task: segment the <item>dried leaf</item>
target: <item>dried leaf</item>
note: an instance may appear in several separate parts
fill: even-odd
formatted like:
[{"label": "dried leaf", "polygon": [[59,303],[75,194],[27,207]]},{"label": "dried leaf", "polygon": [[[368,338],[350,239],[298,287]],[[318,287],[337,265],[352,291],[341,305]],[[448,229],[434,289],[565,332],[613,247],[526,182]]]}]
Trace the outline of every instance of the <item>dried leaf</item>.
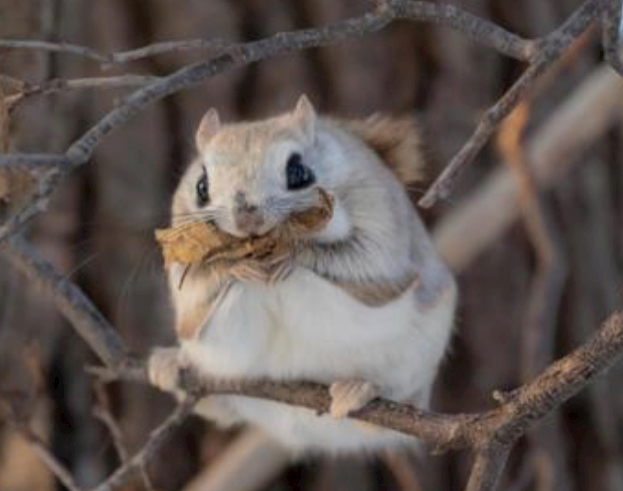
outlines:
[{"label": "dried leaf", "polygon": [[322,228],[331,218],[333,211],[333,198],[323,190],[319,190],[318,204],[302,212],[293,213],[282,226],[261,237],[245,238],[238,238],[225,233],[216,227],[213,223],[199,222],[191,223],[172,228],[156,230],[156,238],[162,248],[165,265],[175,262],[186,264],[201,262],[206,265],[222,261],[232,263],[247,259],[263,260],[269,257],[273,257],[286,251],[290,243]]}]

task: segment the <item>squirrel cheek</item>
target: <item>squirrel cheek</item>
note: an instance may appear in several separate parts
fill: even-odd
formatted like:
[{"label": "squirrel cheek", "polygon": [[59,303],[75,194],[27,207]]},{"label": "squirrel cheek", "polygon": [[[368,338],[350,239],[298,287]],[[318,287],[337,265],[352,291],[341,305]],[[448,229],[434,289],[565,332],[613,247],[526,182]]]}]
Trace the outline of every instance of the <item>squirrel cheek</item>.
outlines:
[{"label": "squirrel cheek", "polygon": [[331,219],[322,231],[315,235],[316,241],[328,243],[338,241],[347,238],[351,231],[351,220],[346,210],[342,205],[340,201],[336,200],[334,204],[333,215]]}]

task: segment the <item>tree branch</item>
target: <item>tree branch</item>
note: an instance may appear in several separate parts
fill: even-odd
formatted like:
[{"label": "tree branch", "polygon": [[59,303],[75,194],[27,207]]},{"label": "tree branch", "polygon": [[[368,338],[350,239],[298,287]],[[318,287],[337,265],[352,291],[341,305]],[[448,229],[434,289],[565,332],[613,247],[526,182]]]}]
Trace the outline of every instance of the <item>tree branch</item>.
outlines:
[{"label": "tree branch", "polygon": [[[459,31],[475,42],[491,47],[503,54],[521,60],[529,60],[535,55],[535,42],[526,40],[489,21],[479,18],[456,6],[423,1],[403,0],[380,1],[376,12],[371,12],[359,18],[353,18],[328,28],[314,29],[306,29],[294,32],[280,33],[264,40],[271,44],[301,44],[293,49],[326,45],[350,37],[376,31],[392,20],[408,20],[420,22],[430,22]],[[62,42],[58,43],[34,40],[0,39],[0,48],[39,50],[79,55],[98,62],[105,67],[109,67],[163,54],[194,50],[199,50],[220,53],[244,48],[245,44],[233,43],[220,39],[195,39],[159,42],[135,49],[111,53],[102,53],[90,48]],[[384,25],[376,25],[368,21],[381,20]],[[312,46],[306,45],[307,40],[317,44]]]},{"label": "tree branch", "polygon": [[510,451],[510,446],[492,443],[477,451],[475,459],[467,486],[465,491],[490,491],[494,489],[506,462]]},{"label": "tree branch", "polygon": [[[553,358],[557,316],[567,273],[557,242],[558,235],[552,223],[548,219],[545,207],[537,189],[522,141],[522,137],[528,120],[529,106],[524,100],[502,124],[497,141],[501,153],[510,168],[517,185],[523,221],[537,256],[537,270],[531,285],[522,336],[521,359],[521,381],[526,382],[530,380],[548,365]],[[561,442],[560,429],[557,418],[552,418],[543,430],[529,433],[528,437],[534,452],[539,452],[540,458],[549,461],[553,470],[554,478],[561,490],[568,489],[568,480],[563,454],[556,444]]]},{"label": "tree branch", "polygon": [[127,364],[129,359],[123,342],[114,329],[79,287],[56,271],[51,264],[41,258],[35,248],[25,240],[19,237],[15,237],[0,243],[0,250],[10,260],[12,265],[33,283],[43,288],[47,292],[58,309],[74,327],[78,333],[106,366],[120,370],[130,368]]},{"label": "tree branch", "polygon": [[[594,377],[608,368],[618,359],[623,351],[623,312],[616,312],[609,317],[598,332],[587,342],[570,354],[552,364],[535,379],[503,397],[503,405],[496,409],[480,413],[447,415],[424,411],[408,405],[384,400],[374,401],[352,417],[417,437],[436,449],[450,449],[465,448],[482,449],[484,444],[494,443],[509,447],[533,424],[580,390]],[[61,312],[89,345],[107,365],[107,372],[120,379],[148,382],[144,365],[128,357],[123,344],[113,329],[76,286],[56,273],[52,267],[36,255],[34,250],[24,240],[15,238],[0,244],[1,250],[9,256],[13,265],[33,281],[46,289]],[[180,372],[180,386],[191,394],[190,401],[209,394],[237,394],[266,399],[309,408],[319,412],[327,412],[331,400],[326,386],[308,382],[278,382],[262,380],[214,380],[204,378],[187,369]],[[135,466],[144,458],[136,456],[113,475],[116,480],[130,472],[129,466]]]},{"label": "tree branch", "polygon": [[146,443],[137,453],[121,466],[109,477],[104,482],[91,490],[93,491],[113,491],[128,482],[136,471],[143,469],[160,447],[186,419],[192,412],[198,400],[193,397],[188,397],[185,401],[176,408],[171,415],[167,417],[163,423],[151,433]]},{"label": "tree branch", "polygon": [[491,107],[486,111],[473,134],[454,157],[420,200],[418,204],[425,208],[431,207],[440,199],[447,199],[461,171],[472,162],[494,133],[501,122],[515,107],[533,87],[536,80],[569,46],[575,39],[583,33],[603,9],[600,0],[589,0],[576,10],[563,25],[538,42],[538,53],[534,56],[534,60],[526,70],[504,95]]},{"label": "tree branch", "polygon": [[[69,164],[58,171],[51,171],[42,178],[42,188],[23,209],[0,229],[0,241],[9,236],[45,208],[49,195],[69,172],[89,160],[96,146],[111,132],[129,120],[149,104],[178,91],[194,86],[208,78],[230,69],[295,51],[334,44],[346,39],[378,31],[397,19],[432,22],[458,30],[473,40],[494,48],[502,53],[527,61],[536,60],[529,71],[486,116],[476,133],[425,196],[421,204],[431,206],[437,197],[446,195],[457,171],[471,160],[484,145],[497,125],[514,106],[530,84],[539,74],[585,27],[597,13],[598,0],[589,0],[561,27],[541,41],[525,40],[492,23],[476,17],[454,6],[407,0],[381,1],[377,9],[360,17],[348,19],[330,26],[279,33],[267,38],[245,43],[228,45],[217,42],[220,48],[219,54],[209,60],[189,65],[133,93],[118,107],[111,111],[81,137],[72,144],[65,154]],[[111,63],[115,56],[102,54],[93,50],[63,43],[5,40],[4,47],[47,50],[77,54],[105,63]],[[175,43],[168,45],[153,45],[141,51],[125,52],[121,59],[134,59],[185,47]],[[0,156],[0,166],[8,164],[16,158],[20,161],[29,160],[27,155]],[[58,155],[49,158],[62,160]]]},{"label": "tree branch", "polygon": [[148,75],[124,74],[125,75],[102,77],[90,77],[70,79],[57,78],[48,80],[40,83],[32,84],[20,80],[21,84],[19,88],[16,92],[6,96],[4,100],[11,111],[15,109],[20,103],[33,96],[40,95],[45,95],[53,93],[92,88],[104,88],[111,89],[131,87],[141,87],[155,82],[161,79],[160,77]]},{"label": "tree branch", "polygon": [[619,75],[623,76],[623,60],[621,56],[620,36],[619,33],[623,4],[622,0],[607,0],[607,7],[602,15],[601,24],[602,22],[602,43],[605,59],[610,65]]}]

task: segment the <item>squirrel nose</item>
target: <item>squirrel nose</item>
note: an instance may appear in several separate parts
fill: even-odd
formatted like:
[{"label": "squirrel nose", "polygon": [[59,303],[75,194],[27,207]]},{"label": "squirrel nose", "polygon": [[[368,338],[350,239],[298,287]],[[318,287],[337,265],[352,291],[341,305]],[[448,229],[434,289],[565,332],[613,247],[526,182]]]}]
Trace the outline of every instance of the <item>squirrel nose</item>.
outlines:
[{"label": "squirrel nose", "polygon": [[235,215],[235,219],[236,227],[241,231],[250,234],[258,233],[261,228],[264,224],[264,219],[261,212],[257,206],[246,203],[236,206]]}]

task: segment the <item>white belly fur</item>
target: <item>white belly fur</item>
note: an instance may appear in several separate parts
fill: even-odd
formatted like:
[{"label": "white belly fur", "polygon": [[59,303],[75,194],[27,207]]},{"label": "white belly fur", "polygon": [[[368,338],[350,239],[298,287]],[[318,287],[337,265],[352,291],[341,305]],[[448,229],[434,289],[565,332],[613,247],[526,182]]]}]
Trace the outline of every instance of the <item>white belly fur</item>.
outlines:
[{"label": "white belly fur", "polygon": [[[375,308],[368,307],[355,300],[343,291],[307,270],[297,269],[288,279],[274,286],[251,283],[235,284],[203,330],[200,341],[186,341],[182,346],[183,353],[196,366],[210,376],[311,380],[329,384],[334,380],[355,377],[375,382],[385,391],[384,396],[398,400],[420,398],[419,405],[426,404],[428,393],[451,330],[453,302],[444,301],[423,312],[418,311],[414,292],[410,291],[386,306]],[[336,420],[328,415],[318,416],[312,411],[276,403],[237,396],[215,396],[213,401],[206,400],[199,412],[226,425],[238,420],[255,423],[296,453],[319,450],[340,452],[379,448],[399,444],[414,444],[415,440],[390,431],[371,428],[349,420]]]}]

